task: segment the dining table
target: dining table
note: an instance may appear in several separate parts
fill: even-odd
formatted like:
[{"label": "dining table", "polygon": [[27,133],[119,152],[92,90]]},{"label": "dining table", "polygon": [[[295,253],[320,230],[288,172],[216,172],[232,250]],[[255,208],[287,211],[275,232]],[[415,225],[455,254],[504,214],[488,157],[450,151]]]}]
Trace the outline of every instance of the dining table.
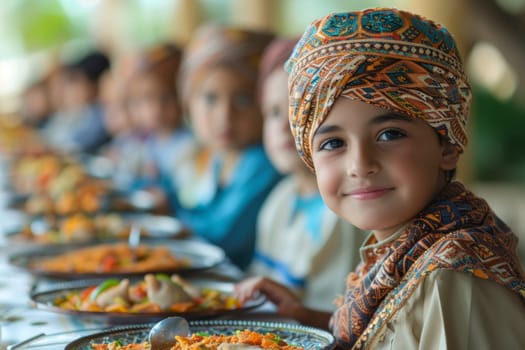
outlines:
[{"label": "dining table", "polygon": [[[89,319],[75,314],[59,312],[40,307],[35,302],[31,296],[50,289],[60,283],[69,282],[61,279],[41,275],[12,263],[11,258],[29,248],[22,245],[14,244],[10,235],[20,229],[21,225],[31,223],[32,217],[26,213],[13,207],[13,192],[10,188],[9,166],[10,162],[0,153],[0,350],[31,349],[39,349],[48,350],[63,349],[69,344],[80,338],[105,332],[112,332],[120,327],[127,326],[104,321],[104,318]],[[277,315],[275,304],[264,300],[255,307],[243,309],[237,312],[214,314],[214,319],[226,322],[238,320],[250,322],[275,323],[302,327],[297,321]],[[197,273],[201,277],[226,282],[231,286],[246,277],[245,273],[226,258],[216,264]],[[142,322],[136,327],[144,326],[146,322]],[[147,321],[148,326],[153,325]]]},{"label": "dining table", "polygon": [[[9,257],[17,252],[17,247],[12,245],[7,238],[7,234],[20,225],[20,221],[26,219],[23,214],[2,205],[4,201],[0,192],[0,349],[12,350],[17,349],[62,349],[72,341],[81,337],[112,329],[120,326],[94,320],[87,320],[73,315],[53,312],[37,307],[30,297],[31,293],[48,288],[58,282],[52,278],[35,275],[9,263]],[[275,311],[275,305],[265,301],[261,306],[242,313],[219,315],[218,319],[239,319],[297,323],[296,321],[279,316]],[[226,260],[202,273],[209,277],[221,280],[238,281],[246,276],[242,271],[226,259]]]}]

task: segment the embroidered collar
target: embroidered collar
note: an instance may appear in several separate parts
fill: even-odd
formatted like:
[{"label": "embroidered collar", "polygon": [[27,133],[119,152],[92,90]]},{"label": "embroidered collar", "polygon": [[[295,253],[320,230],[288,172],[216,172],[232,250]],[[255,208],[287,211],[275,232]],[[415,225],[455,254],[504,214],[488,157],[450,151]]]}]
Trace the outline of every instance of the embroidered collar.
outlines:
[{"label": "embroidered collar", "polygon": [[378,261],[382,260],[382,259],[391,247],[393,242],[399,238],[401,234],[406,228],[408,224],[402,227],[385,239],[377,242],[377,239],[372,232],[371,232],[367,238],[363,243],[359,250],[360,252],[361,261],[365,263],[365,265],[374,265]]}]

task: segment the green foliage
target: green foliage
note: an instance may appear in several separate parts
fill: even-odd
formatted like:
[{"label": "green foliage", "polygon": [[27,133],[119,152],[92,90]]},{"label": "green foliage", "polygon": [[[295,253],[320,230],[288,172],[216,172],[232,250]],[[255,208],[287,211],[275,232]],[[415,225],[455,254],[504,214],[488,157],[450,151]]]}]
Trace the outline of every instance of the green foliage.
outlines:
[{"label": "green foliage", "polygon": [[482,181],[491,181],[525,183],[525,109],[513,100],[506,102],[499,101],[487,91],[477,88],[474,93],[473,110],[471,114],[473,115],[472,142],[470,146],[473,150],[474,162],[477,180]]},{"label": "green foliage", "polygon": [[71,39],[80,33],[80,26],[75,25],[69,18],[63,8],[60,2],[56,0],[42,0],[40,1],[26,0],[15,1],[16,6],[13,10],[13,25],[21,34],[22,41],[27,51],[56,47]]}]

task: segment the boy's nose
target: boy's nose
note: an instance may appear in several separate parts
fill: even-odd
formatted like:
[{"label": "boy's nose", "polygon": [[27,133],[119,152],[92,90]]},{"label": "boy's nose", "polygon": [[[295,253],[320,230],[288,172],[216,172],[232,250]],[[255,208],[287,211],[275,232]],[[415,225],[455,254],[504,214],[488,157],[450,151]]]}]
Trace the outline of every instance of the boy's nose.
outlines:
[{"label": "boy's nose", "polygon": [[216,117],[218,119],[223,123],[230,122],[231,120],[234,116],[235,111],[234,107],[232,103],[228,101],[223,101],[225,102],[221,103],[218,109]]},{"label": "boy's nose", "polygon": [[289,123],[288,115],[286,114],[285,114],[281,116],[280,119],[281,128],[286,130],[290,132],[291,135],[290,121]]},{"label": "boy's nose", "polygon": [[367,177],[376,174],[379,170],[379,164],[374,155],[372,151],[365,145],[352,145],[347,154],[346,159],[346,170],[347,176],[352,177]]}]

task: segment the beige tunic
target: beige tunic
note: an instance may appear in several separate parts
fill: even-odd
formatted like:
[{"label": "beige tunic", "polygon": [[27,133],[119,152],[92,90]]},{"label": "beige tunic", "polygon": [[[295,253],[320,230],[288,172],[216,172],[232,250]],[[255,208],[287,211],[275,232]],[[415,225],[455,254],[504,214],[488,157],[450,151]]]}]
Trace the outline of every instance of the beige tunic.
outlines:
[{"label": "beige tunic", "polygon": [[518,296],[495,282],[478,278],[466,273],[446,270],[437,270],[429,275],[417,288],[406,304],[383,329],[382,333],[365,347],[373,350],[392,349],[406,350],[413,349],[476,349],[525,349],[525,305]]}]

